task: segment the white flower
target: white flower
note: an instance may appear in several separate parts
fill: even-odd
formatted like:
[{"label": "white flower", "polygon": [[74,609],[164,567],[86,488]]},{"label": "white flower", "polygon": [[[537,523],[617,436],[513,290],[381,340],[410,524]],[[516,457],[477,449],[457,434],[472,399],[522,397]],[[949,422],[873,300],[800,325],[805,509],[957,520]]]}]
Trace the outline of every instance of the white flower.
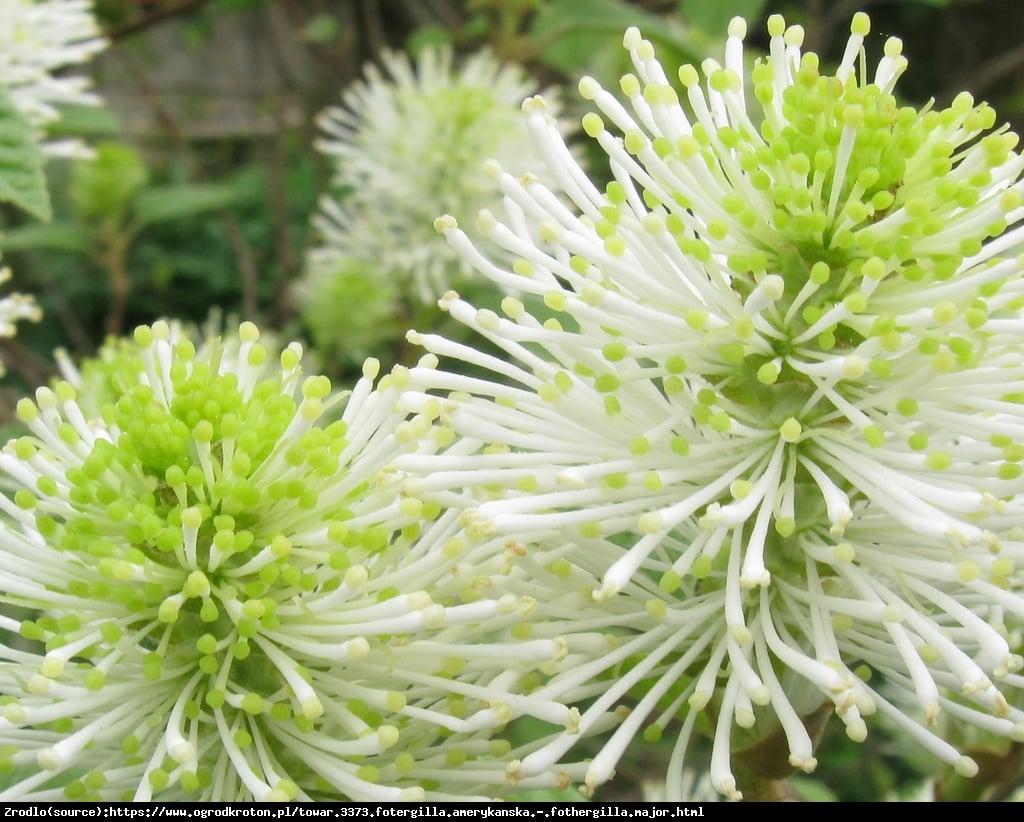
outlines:
[{"label": "white flower", "polygon": [[[432,229],[434,217],[444,211],[470,212],[500,203],[501,195],[494,180],[480,173],[481,166],[492,158],[520,175],[543,167],[518,111],[522,100],[537,88],[521,67],[501,63],[487,50],[468,56],[455,68],[450,48],[425,48],[414,65],[404,53],[385,52],[382,56],[383,71],[372,65],[365,70],[365,78],[345,91],[342,106],[327,108],[317,120],[325,135],[316,145],[334,163],[334,184],[342,199],[325,194],[314,223],[324,242],[310,253],[310,266],[321,269],[352,259],[375,271],[376,276],[395,280],[412,299],[429,303],[473,271]],[[321,298],[315,284],[305,292],[309,309],[315,311]]]},{"label": "white flower", "polygon": [[[648,635],[626,640],[654,667],[633,669],[608,691],[664,694],[685,675],[688,689],[653,723],[658,732],[677,716],[684,721],[672,767],[681,764],[698,710],[712,712],[712,784],[728,796],[740,795],[729,759],[742,727],[782,725],[793,768],[814,769],[813,740],[802,723],[827,699],[855,741],[865,738],[865,717],[878,710],[941,759],[968,775],[977,767],[940,734],[939,716],[1015,739],[1024,739],[1024,713],[1007,698],[1024,684],[1007,635],[1024,612],[1020,586],[1024,377],[1022,239],[1024,159],[990,108],[961,93],[947,109],[899,107],[892,88],[906,66],[898,39],[889,38],[873,76],[867,74],[862,46],[869,20],[859,13],[837,72],[823,74],[816,55],[801,52],[802,30],[770,17],[770,51],[745,80],[742,19],[731,21],[724,66],[713,60],[679,69],[685,109],[648,41],[631,28],[624,40],[636,70],[621,79],[625,104],[587,77],[579,91],[601,110],[583,118],[584,129],[608,153],[612,181],[602,193],[577,166],[537,98],[525,104],[529,128],[576,214],[543,185],[504,174],[505,222],[486,210],[477,216],[477,230],[517,259],[510,268],[478,251],[449,215],[436,222],[453,247],[494,283],[525,298],[505,298],[502,317],[448,294],[442,305],[504,352],[499,358],[427,333],[409,335],[434,353],[492,373],[491,379],[416,368],[413,385],[451,393],[442,418],[462,439],[456,455],[401,457],[401,469],[423,473],[426,492],[465,488],[463,504],[497,533],[533,537],[556,530],[589,541],[566,560],[586,563],[603,578],[595,599],[611,603],[632,584],[659,585],[635,606],[653,617]],[[587,772],[588,786],[601,784],[655,702],[645,697]],[[567,738],[524,761],[524,773],[547,766],[570,745]],[[872,684],[882,677],[900,697],[892,702]],[[545,302],[548,320],[526,307],[530,299]]]},{"label": "white flower", "polygon": [[0,454],[0,469],[17,488],[0,499],[0,629],[18,635],[0,645],[0,768],[18,776],[5,782],[0,799],[204,800],[347,799],[366,801],[437,799],[506,791],[505,758],[516,755],[496,731],[524,714],[566,728],[576,715],[554,698],[527,693],[537,672],[568,655],[565,641],[517,629],[536,608],[536,602],[493,581],[509,573],[504,540],[468,539],[460,523],[463,514],[424,500],[394,467],[394,457],[430,438],[432,412],[408,417],[396,407],[404,372],[385,375],[374,387],[377,365],[370,360],[350,395],[332,394],[327,378],[302,376],[299,346],[290,344],[276,363],[250,322],[232,340],[207,340],[200,349],[166,322],[157,322],[103,360],[113,398],[87,419],[69,382],[41,389],[17,408],[30,433],[9,442]]},{"label": "white flower", "polygon": [[[41,311],[31,295],[27,295],[15,292],[0,299],[0,337],[13,337],[16,333],[16,323],[20,320],[28,320],[37,323],[41,318]],[[0,283],[8,282],[11,278],[11,270],[5,267],[0,270]],[[0,363],[0,375],[4,374],[2,362]]]},{"label": "white flower", "polygon": [[[0,83],[8,89],[16,106],[34,126],[41,129],[59,118],[57,106],[70,104],[85,105],[98,104],[99,98],[89,90],[90,82],[86,77],[58,74],[63,68],[87,62],[108,44],[101,36],[93,14],[91,0],[0,0]],[[43,146],[52,152],[60,152],[65,146],[59,142]]]}]

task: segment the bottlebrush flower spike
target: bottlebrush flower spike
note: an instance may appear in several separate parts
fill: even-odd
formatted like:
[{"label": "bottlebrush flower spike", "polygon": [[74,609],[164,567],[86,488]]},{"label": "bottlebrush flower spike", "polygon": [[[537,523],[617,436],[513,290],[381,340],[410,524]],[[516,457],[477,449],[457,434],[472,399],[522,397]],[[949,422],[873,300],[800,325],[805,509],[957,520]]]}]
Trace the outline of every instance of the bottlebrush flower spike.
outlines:
[{"label": "bottlebrush flower spike", "polygon": [[529,715],[567,729],[576,721],[569,706],[525,690],[535,669],[555,664],[569,652],[564,640],[514,630],[538,605],[494,582],[508,571],[504,540],[466,539],[459,512],[423,499],[393,464],[396,456],[429,440],[434,411],[408,416],[397,408],[405,378],[401,369],[378,379],[373,360],[349,394],[333,393],[328,379],[301,373],[301,349],[293,342],[275,360],[252,323],[242,323],[236,336],[195,344],[175,326],[160,322],[136,329],[134,340],[108,349],[90,384],[112,398],[87,417],[71,383],[59,382],[17,405],[28,434],[11,440],[0,453],[0,469],[11,492],[0,496],[0,762],[3,800],[415,800],[508,792],[504,760],[513,750],[496,732],[518,716]]},{"label": "bottlebrush flower spike", "polygon": [[[588,785],[601,784],[647,715],[656,735],[675,717],[684,719],[673,767],[680,766],[697,711],[710,710],[714,741],[711,778],[718,791],[740,796],[729,751],[782,725],[795,768],[814,768],[812,739],[802,723],[825,699],[857,741],[866,735],[865,717],[879,711],[935,755],[967,775],[977,767],[940,733],[939,718],[1024,740],[1024,715],[1013,696],[1024,682],[1007,636],[1024,612],[1020,585],[1024,377],[1022,155],[989,106],[960,93],[947,108],[900,106],[893,87],[908,65],[894,37],[871,74],[863,56],[868,16],[856,14],[843,60],[832,74],[801,49],[803,30],[771,16],[769,54],[745,73],[742,19],[731,21],[724,59],[678,69],[681,96],[636,28],[623,38],[636,70],[622,78],[620,97],[585,77],[578,88],[598,109],[583,118],[584,131],[608,153],[611,182],[602,191],[579,169],[537,97],[524,105],[531,133],[559,184],[555,189],[502,173],[507,215],[480,212],[475,228],[517,260],[507,267],[472,244],[451,215],[437,219],[437,229],[482,273],[509,292],[500,315],[448,294],[441,303],[503,352],[497,357],[428,333],[409,336],[434,354],[473,366],[475,377],[421,366],[411,374],[413,409],[448,393],[441,419],[462,439],[457,453],[400,457],[401,469],[424,474],[423,491],[457,497],[492,531],[525,539],[559,530],[580,542],[570,562],[602,565],[596,601],[612,602],[632,584],[647,591],[635,604],[653,619],[649,632],[630,639],[641,658],[661,660],[626,672],[606,693],[639,694],[641,703],[591,767]],[[550,766],[573,742],[568,736],[522,762],[523,773]],[[685,675],[688,689],[661,715],[644,693],[664,694]]]}]

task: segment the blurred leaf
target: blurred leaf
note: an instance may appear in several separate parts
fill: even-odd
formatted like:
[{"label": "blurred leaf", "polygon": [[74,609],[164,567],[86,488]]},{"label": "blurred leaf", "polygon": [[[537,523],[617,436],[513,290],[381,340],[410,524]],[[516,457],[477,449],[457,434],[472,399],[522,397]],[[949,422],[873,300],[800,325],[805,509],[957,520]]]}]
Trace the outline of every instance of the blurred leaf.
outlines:
[{"label": "blurred leaf", "polygon": [[808,802],[837,802],[838,798],[833,790],[819,780],[798,774],[791,779],[792,785],[802,800]]},{"label": "blurred leaf", "polygon": [[704,55],[696,42],[691,42],[678,26],[670,26],[668,18],[647,12],[621,0],[591,0],[585,6],[585,12],[581,12],[581,4],[575,0],[552,0],[537,15],[530,35],[536,43],[541,44],[540,61],[570,76],[578,75],[579,71],[607,57],[609,53],[624,57],[622,37],[628,27],[637,26],[642,34],[659,48],[659,56],[666,65],[678,65],[685,62],[699,62]]},{"label": "blurred leaf", "polygon": [[300,37],[304,42],[321,44],[328,43],[337,38],[341,31],[341,26],[336,17],[330,14],[324,13],[312,16],[301,29]]},{"label": "blurred leaf", "polygon": [[76,163],[72,168],[69,189],[69,198],[78,215],[87,221],[107,220],[116,223],[123,222],[131,207],[133,198],[148,182],[148,172],[139,154],[129,146],[116,143],[103,143],[96,147],[96,156],[92,159]]},{"label": "blurred leaf", "polygon": [[179,184],[146,189],[137,195],[134,205],[134,215],[140,226],[163,221],[176,219],[226,207],[236,199],[236,192],[230,186],[213,184]]},{"label": "blurred leaf", "polygon": [[581,59],[600,51],[621,46],[622,35],[629,26],[639,26],[646,35],[664,27],[664,19],[642,11],[630,4],[616,0],[590,0],[581,12],[581,4],[575,0],[552,0],[537,14],[532,31],[533,38],[540,42],[551,41],[542,49],[541,59],[546,63],[570,75],[579,67]]},{"label": "blurred leaf", "polygon": [[52,214],[48,190],[43,170],[44,159],[39,146],[35,130],[14,105],[5,88],[0,88],[0,201],[11,203],[43,221],[51,219]]},{"label": "blurred leaf", "polygon": [[428,25],[417,28],[408,38],[406,44],[406,49],[413,58],[418,58],[421,52],[428,48],[436,48],[450,45],[452,40],[452,31],[446,27],[435,25]]},{"label": "blurred leaf", "polygon": [[82,227],[68,223],[29,224],[11,230],[0,236],[0,249],[6,252],[45,249],[64,251],[76,253],[87,253],[91,243],[90,234]]},{"label": "blurred leaf", "polygon": [[680,0],[680,13],[686,23],[697,27],[709,35],[724,37],[730,20],[737,16],[743,17],[750,23],[759,18],[766,4],[766,0]]},{"label": "blurred leaf", "polygon": [[548,790],[535,790],[513,795],[512,800],[518,802],[543,802],[547,803],[560,802],[587,802],[589,800],[576,790],[572,789],[563,791],[554,789]]},{"label": "blurred leaf", "polygon": [[61,118],[47,127],[47,135],[54,138],[71,137],[111,137],[121,132],[122,125],[116,115],[103,106],[75,105],[60,107]]}]

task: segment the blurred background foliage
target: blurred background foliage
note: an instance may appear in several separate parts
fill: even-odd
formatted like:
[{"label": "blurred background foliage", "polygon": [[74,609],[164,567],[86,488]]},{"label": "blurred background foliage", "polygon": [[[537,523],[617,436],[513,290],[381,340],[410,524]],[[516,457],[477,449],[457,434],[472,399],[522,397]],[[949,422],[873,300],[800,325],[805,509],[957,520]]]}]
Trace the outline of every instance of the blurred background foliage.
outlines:
[{"label": "blurred background foliage", "polygon": [[[330,189],[330,161],[314,149],[316,114],[339,98],[383,48],[416,51],[442,42],[465,54],[488,45],[500,58],[522,64],[542,87],[563,84],[566,115],[578,121],[584,110],[576,101],[575,80],[588,73],[614,90],[628,60],[620,44],[625,27],[636,24],[654,44],[664,65],[694,62],[722,54],[726,24],[737,13],[748,18],[750,50],[766,48],[765,18],[775,12],[805,27],[805,49],[819,51],[826,66],[837,62],[854,11],[869,11],[874,29],[867,43],[870,59],[878,59],[886,36],[901,36],[911,66],[897,88],[907,102],[947,104],[961,89],[990,102],[1018,134],[1024,124],[1024,23],[1017,0],[457,0],[96,0],[96,13],[112,45],[90,67],[105,108],[69,110],[53,133],[85,136],[96,152],[90,162],[51,160],[46,170],[55,217],[43,225],[10,207],[0,209],[0,247],[18,290],[35,294],[45,316],[40,324],[21,323],[17,337],[0,341],[8,373],[0,387],[0,423],[8,419],[17,397],[54,375],[53,350],[61,346],[77,358],[93,353],[105,338],[162,316],[203,323],[213,308],[259,322],[266,330],[301,339],[309,336],[294,302],[294,285],[302,274],[318,198]],[[825,726],[817,775],[795,783],[799,793],[811,799],[872,800],[911,795],[930,774],[931,763],[902,744],[896,733],[873,732],[863,745],[848,743],[839,728]],[[936,789],[942,798],[1006,798],[1020,783],[1020,745],[979,754],[990,765],[970,787],[946,777]],[[623,762],[617,778],[597,794],[598,800],[657,798],[657,787],[643,781],[662,770],[669,751],[653,743],[640,758]],[[397,328],[394,338],[373,345],[385,365],[414,357]],[[354,365],[344,356],[320,355],[320,369],[343,382]],[[418,315],[420,329],[453,332],[440,313]],[[476,294],[477,304],[494,303],[494,295]],[[528,725],[516,730],[525,742],[533,731]],[[603,167],[596,157],[591,172],[600,178]]]}]

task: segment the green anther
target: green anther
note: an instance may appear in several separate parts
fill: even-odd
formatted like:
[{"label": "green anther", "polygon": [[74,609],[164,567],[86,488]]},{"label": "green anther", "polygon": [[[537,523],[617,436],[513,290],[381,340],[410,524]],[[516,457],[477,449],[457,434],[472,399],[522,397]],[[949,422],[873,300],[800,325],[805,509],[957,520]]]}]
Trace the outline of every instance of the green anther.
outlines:
[{"label": "green anther", "polygon": [[952,463],[952,457],[948,452],[940,451],[936,451],[928,454],[925,459],[926,465],[933,470],[943,470],[949,467]]},{"label": "green anther", "polygon": [[15,492],[14,499],[16,506],[23,510],[30,510],[34,508],[39,500],[31,493],[23,489],[20,489]]},{"label": "green anther", "polygon": [[665,362],[666,371],[671,374],[677,374],[684,373],[687,369],[687,363],[685,359],[678,355],[670,355]]},{"label": "green anther", "polygon": [[109,644],[116,644],[123,636],[123,630],[120,626],[113,622],[104,622],[100,627],[100,634],[104,641]]},{"label": "green anther", "polygon": [[863,313],[867,308],[867,298],[862,292],[854,292],[843,298],[843,306],[853,314]]},{"label": "green anther", "polygon": [[886,267],[884,262],[877,257],[872,257],[865,261],[861,269],[861,274],[865,277],[875,280],[881,279],[886,274]]},{"label": "green anther", "polygon": [[560,312],[565,311],[567,304],[567,300],[565,294],[560,291],[549,291],[544,296],[544,303],[551,310]]},{"label": "green anther", "polygon": [[713,560],[704,554],[696,559],[691,567],[691,574],[698,580],[707,577],[713,569]]},{"label": "green anther", "polygon": [[689,454],[690,448],[690,443],[686,438],[680,435],[674,435],[670,441],[670,449],[676,454],[680,456],[685,456]]},{"label": "green anther", "polygon": [[145,678],[150,681],[155,681],[159,679],[162,673],[163,661],[163,657],[154,651],[146,654],[143,660],[143,670]]},{"label": "green anther", "polygon": [[964,359],[969,358],[973,351],[973,345],[969,339],[962,337],[953,337],[948,340],[947,344],[950,351],[959,359]]},{"label": "green anther", "polygon": [[912,398],[903,398],[896,403],[896,409],[898,413],[904,416],[911,416],[917,414],[919,410],[918,402]]},{"label": "green anther", "polygon": [[584,116],[581,123],[588,137],[598,138],[604,130],[604,121],[597,115],[592,112],[590,112]]},{"label": "green anther", "polygon": [[1009,462],[1000,464],[998,471],[999,478],[1005,480],[1011,480],[1019,478],[1024,472],[1024,467],[1019,463],[1012,463]]},{"label": "green anther", "polygon": [[628,350],[625,344],[620,342],[613,342],[605,345],[602,349],[603,356],[610,362],[617,362],[622,360],[627,356]]},{"label": "green anther", "polygon": [[940,374],[948,373],[952,371],[956,368],[956,359],[949,351],[937,353],[931,360],[930,366],[933,371]]},{"label": "green anther", "polygon": [[1002,453],[1003,459],[1013,462],[1018,462],[1024,460],[1024,445],[1013,443],[1009,443],[1002,448]]},{"label": "green anther", "polygon": [[764,385],[774,385],[778,379],[779,371],[779,367],[773,362],[765,362],[758,370],[758,382]]},{"label": "green anther", "polygon": [[919,452],[926,450],[929,444],[929,439],[925,433],[921,432],[915,432],[908,437],[908,446],[913,450]]},{"label": "green anther", "polygon": [[631,129],[624,136],[624,144],[627,151],[631,154],[636,155],[644,151],[650,144],[648,137],[643,132],[638,129]]},{"label": "green anther", "polygon": [[620,490],[628,486],[628,478],[626,474],[622,473],[612,473],[603,477],[603,483],[608,487],[615,490]]},{"label": "green anther", "polygon": [[198,442],[210,443],[213,439],[214,433],[213,425],[209,421],[204,419],[199,421],[192,429],[192,438]]},{"label": "green anther", "polygon": [[955,319],[959,312],[958,306],[951,301],[942,301],[935,304],[932,311],[935,322],[940,325],[945,325]]},{"label": "green anther", "polygon": [[38,407],[29,398],[22,398],[17,402],[16,409],[16,414],[21,421],[27,423],[32,421],[38,417],[39,413]]},{"label": "green anther", "polygon": [[709,318],[708,313],[701,309],[691,308],[686,311],[684,315],[684,320],[689,327],[696,331],[702,330],[706,324]]},{"label": "green anther", "polygon": [[151,328],[147,326],[139,326],[134,329],[133,336],[136,343],[140,348],[147,348],[152,345],[154,338],[153,332]]},{"label": "green anther", "polygon": [[795,532],[796,522],[794,518],[779,518],[774,520],[774,529],[781,537],[786,538],[790,537]]},{"label": "green anther", "polygon": [[874,424],[870,424],[863,429],[863,435],[866,442],[872,447],[881,447],[885,441],[885,433],[880,427]]},{"label": "green anther", "polygon": [[719,355],[723,362],[734,365],[741,363],[744,359],[746,350],[745,346],[742,342],[734,341],[722,345],[719,350]]},{"label": "green anther", "polygon": [[209,581],[203,572],[197,570],[190,573],[183,590],[187,597],[207,597],[211,590]]},{"label": "green anther", "polygon": [[606,251],[613,256],[620,257],[624,255],[627,249],[627,246],[624,240],[618,236],[612,236],[605,239],[604,244],[603,244]]},{"label": "green anther", "polygon": [[663,574],[659,582],[659,588],[664,592],[668,594],[674,593],[680,587],[682,580],[678,574],[671,570]]},{"label": "green anther", "polygon": [[649,452],[651,447],[650,442],[645,436],[638,436],[630,443],[630,452],[636,456],[641,456]]},{"label": "green anther", "polygon": [[204,600],[200,610],[200,618],[202,622],[207,623],[215,622],[219,617],[219,610],[215,602],[211,597]]},{"label": "green anther", "polygon": [[802,433],[802,427],[799,421],[794,418],[790,417],[780,426],[779,432],[782,439],[787,442],[794,443],[798,441]]},{"label": "green anther", "polygon": [[264,699],[258,693],[250,692],[245,695],[240,702],[240,707],[247,713],[254,716],[259,715],[263,712],[265,705]]},{"label": "green anther", "polygon": [[812,267],[808,275],[811,282],[819,286],[826,284],[829,279],[831,271],[829,265],[822,261],[817,261]]},{"label": "green anther", "polygon": [[212,654],[215,652],[217,645],[217,639],[212,634],[206,633],[201,636],[196,642],[196,647],[199,652],[203,654]]},{"label": "green anther", "polygon": [[868,364],[868,368],[873,375],[881,379],[889,379],[892,375],[892,363],[886,359],[873,358]]},{"label": "green anther", "polygon": [[159,621],[169,624],[177,621],[179,615],[180,603],[174,599],[170,598],[164,600],[159,607],[158,612],[158,617]]},{"label": "green anther", "polygon": [[639,80],[634,74],[628,73],[620,77],[620,88],[622,92],[626,97],[633,98],[639,96],[642,92],[642,88]]}]

